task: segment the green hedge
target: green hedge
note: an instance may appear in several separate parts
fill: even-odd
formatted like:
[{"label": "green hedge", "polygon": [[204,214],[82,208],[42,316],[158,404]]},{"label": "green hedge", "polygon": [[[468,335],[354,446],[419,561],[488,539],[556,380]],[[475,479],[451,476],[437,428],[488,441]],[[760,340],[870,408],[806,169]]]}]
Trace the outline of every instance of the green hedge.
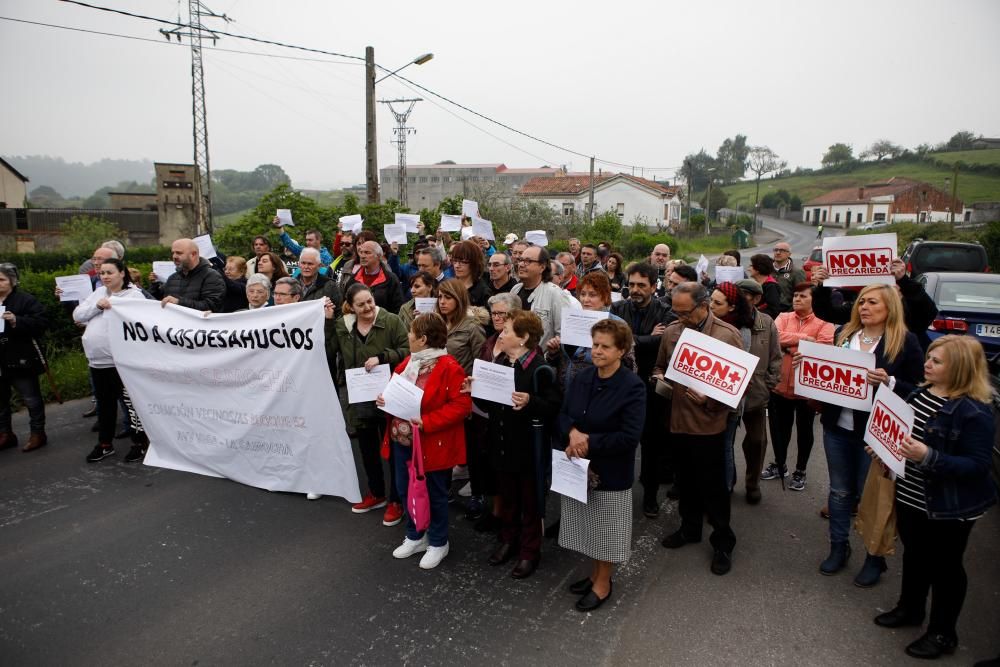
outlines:
[{"label": "green hedge", "polygon": [[[90,257],[81,257],[77,254],[58,252],[39,252],[37,253],[12,253],[4,255],[3,261],[14,263],[21,272],[50,272],[64,269],[68,266],[72,266],[72,273],[76,272],[80,264]],[[125,260],[127,264],[150,263],[155,260],[170,260],[171,252],[169,246],[151,246],[149,247],[127,248]]]}]

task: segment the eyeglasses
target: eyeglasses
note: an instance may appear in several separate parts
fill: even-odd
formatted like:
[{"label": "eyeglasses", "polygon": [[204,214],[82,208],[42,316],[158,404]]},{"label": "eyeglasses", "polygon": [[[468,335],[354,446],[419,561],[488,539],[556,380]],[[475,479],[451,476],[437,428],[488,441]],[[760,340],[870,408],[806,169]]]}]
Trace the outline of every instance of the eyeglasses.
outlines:
[{"label": "eyeglasses", "polygon": [[681,319],[685,319],[689,317],[698,310],[697,306],[689,310],[684,311],[674,310],[673,311],[676,316]]},{"label": "eyeglasses", "polygon": [[507,312],[491,311],[490,313],[491,317],[495,318],[500,317],[504,319],[508,319],[511,313]]},{"label": "eyeglasses", "polygon": [[451,261],[453,265],[469,265],[470,262],[468,260],[460,259],[452,259]]},{"label": "eyeglasses", "polygon": [[775,247],[772,252],[778,253],[779,252],[785,253],[789,253],[792,251],[789,249],[787,249]]},{"label": "eyeglasses", "polygon": [[525,258],[521,257],[523,258],[518,258],[517,262],[521,264],[528,264],[532,263],[545,264],[541,260]]},{"label": "eyeglasses", "polygon": [[292,296],[292,292],[276,292],[276,291],[272,293],[275,297],[279,296],[288,297]]}]

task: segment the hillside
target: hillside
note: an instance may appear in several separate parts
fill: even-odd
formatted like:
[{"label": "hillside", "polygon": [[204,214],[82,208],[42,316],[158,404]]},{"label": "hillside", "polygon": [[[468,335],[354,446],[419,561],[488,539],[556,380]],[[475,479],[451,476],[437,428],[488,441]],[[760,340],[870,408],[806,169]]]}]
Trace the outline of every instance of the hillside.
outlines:
[{"label": "hillside", "polygon": [[[943,166],[938,166],[925,162],[899,162],[891,164],[870,163],[848,173],[810,174],[760,181],[760,197],[771,191],[785,189],[791,194],[798,194],[804,203],[824,193],[838,188],[853,187],[886,180],[894,176],[923,181],[945,190],[945,178],[951,178],[953,171]],[[957,197],[966,204],[984,201],[1000,201],[1000,174],[959,172]],[[944,163],[950,163],[957,159],[967,163],[985,164],[1000,163],[1000,149],[935,154],[935,158]],[[744,208],[754,203],[755,182],[746,181],[723,188],[729,197],[728,206],[733,208],[738,203]]]}]

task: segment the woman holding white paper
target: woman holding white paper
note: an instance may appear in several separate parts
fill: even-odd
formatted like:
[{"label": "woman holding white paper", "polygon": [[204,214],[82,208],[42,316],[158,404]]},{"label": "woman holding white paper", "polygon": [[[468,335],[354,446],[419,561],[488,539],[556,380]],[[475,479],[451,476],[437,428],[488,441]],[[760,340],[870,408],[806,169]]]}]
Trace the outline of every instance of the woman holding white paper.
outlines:
[{"label": "woman holding white paper", "polygon": [[[901,301],[895,287],[877,284],[862,288],[852,308],[850,321],[835,332],[835,345],[874,354],[876,368],[867,375],[873,397],[878,385],[884,384],[901,397],[907,396],[923,378],[921,367],[922,351],[917,338],[906,329]],[[870,459],[865,450],[863,435],[870,412],[853,410],[824,402],[821,420],[824,430],[824,449],[827,457],[830,486],[828,503],[831,551],[819,568],[823,575],[833,575],[845,567],[851,552],[849,541],[851,513],[859,501],[867,476]],[[884,557],[867,554],[864,565],[854,580],[856,586],[866,588],[874,586],[887,568]]]},{"label": "woman holding white paper", "polygon": [[[546,343],[546,359],[557,370],[561,388],[568,389],[577,373],[581,370],[590,367],[592,363],[590,347],[562,344],[559,336],[555,336]],[[606,312],[610,310],[612,289],[608,276],[602,272],[593,271],[582,277],[578,283],[577,294],[583,310],[589,311]],[[625,367],[635,372],[637,369],[633,344],[622,360]],[[609,314],[610,319],[622,321],[617,315]]]},{"label": "woman holding white paper", "polygon": [[904,548],[901,596],[895,608],[874,618],[876,624],[888,628],[922,625],[929,593],[932,601],[927,632],[904,649],[909,656],[927,659],[954,652],[958,642],[956,627],[968,586],[962,560],[972,528],[985,510],[996,502],[996,493],[989,476],[995,426],[991,406],[992,392],[987,362],[980,342],[968,336],[950,335],[937,338],[929,347],[924,364],[925,384],[906,399],[914,411],[914,425],[901,448],[905,461],[905,477],[896,480],[896,526]]},{"label": "woman holding white paper", "polygon": [[[500,566],[515,557],[516,563],[510,575],[517,580],[531,576],[539,563],[543,532],[539,478],[541,465],[530,437],[535,429],[533,422],[556,414],[560,406],[561,394],[553,371],[548,368],[538,344],[543,334],[543,325],[533,312],[520,310],[506,321],[498,340],[502,355],[498,362],[514,368],[514,391],[509,397],[511,405],[475,398],[475,405],[490,415],[487,432],[490,467],[496,472],[499,503],[500,543],[488,560],[491,566]],[[468,377],[463,385],[463,392],[471,392],[474,379]],[[549,455],[550,445],[546,441],[543,455]]]},{"label": "woman holding white paper", "polygon": [[[117,259],[107,259],[97,268],[101,283],[87,299],[79,304],[73,311],[73,321],[86,324],[82,342],[90,369],[98,405],[98,443],[86,458],[86,462],[96,462],[115,454],[113,440],[119,400],[123,398],[124,387],[111,355],[108,324],[105,312],[112,308],[113,302],[122,299],[145,299],[141,289],[131,284],[131,278],[123,262]],[[145,444],[135,443],[124,460],[128,462],[140,461],[145,453]]]},{"label": "woman holding white paper", "polygon": [[588,458],[590,462],[587,504],[562,496],[559,545],[579,552],[593,559],[589,575],[569,586],[569,592],[580,596],[575,609],[585,612],[597,609],[612,595],[611,577],[614,563],[626,562],[630,552],[632,523],[632,488],[634,481],[635,455],[645,420],[646,400],[645,384],[636,374],[623,366],[622,358],[632,347],[632,331],[624,322],[605,318],[592,327],[593,344],[591,351],[593,366],[578,372],[564,397],[558,419],[559,438],[555,448],[564,451],[567,457]]},{"label": "woman holding white paper", "polygon": [[[332,334],[326,336],[328,361],[340,357],[340,368],[349,369],[364,368],[369,371],[381,364],[398,364],[409,352],[406,330],[397,316],[375,305],[373,296],[368,287],[361,283],[354,283],[347,291],[342,308],[344,316],[333,320]],[[384,507],[383,525],[390,526],[398,524],[402,517],[402,508],[391,477],[393,471],[390,464],[390,483],[387,500],[385,477],[379,452],[385,426],[384,414],[376,408],[375,401],[349,404],[346,415],[349,429],[356,434],[369,489],[363,500],[352,507],[353,513],[364,513]],[[339,372],[336,385],[344,392],[345,382],[343,374]]]},{"label": "woman holding white paper", "polygon": [[[394,368],[396,373],[423,390],[419,419],[410,421],[391,416],[382,447],[383,453],[394,468],[396,491],[405,507],[408,490],[408,464],[413,454],[413,428],[418,429],[420,439],[430,511],[430,522],[426,531],[418,531],[411,517],[407,514],[406,535],[402,544],[393,551],[393,557],[402,559],[424,551],[420,564],[421,569],[434,569],[449,554],[448,527],[448,492],[450,488],[452,467],[465,463],[465,439],[464,424],[471,411],[471,398],[460,391],[465,374],[461,366],[446,350],[447,330],[443,319],[435,313],[419,314],[413,322],[408,337],[409,355]],[[376,403],[383,407],[385,402],[380,395]]]},{"label": "woman holding white paper", "polygon": [[416,298],[437,298],[437,282],[433,276],[427,271],[418,271],[409,280],[410,291],[413,297],[401,306],[398,315],[408,331],[417,313],[416,308]]}]

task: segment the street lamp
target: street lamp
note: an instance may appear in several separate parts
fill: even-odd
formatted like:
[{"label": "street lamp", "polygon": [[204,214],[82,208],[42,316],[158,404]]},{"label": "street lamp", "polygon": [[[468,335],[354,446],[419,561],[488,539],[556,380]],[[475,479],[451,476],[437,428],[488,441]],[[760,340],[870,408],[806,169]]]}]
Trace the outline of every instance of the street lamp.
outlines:
[{"label": "street lamp", "polygon": [[365,58],[366,63],[366,186],[368,203],[375,204],[379,203],[379,188],[377,167],[376,124],[375,99],[375,84],[393,75],[412,64],[422,65],[433,58],[433,53],[423,54],[376,81],[376,65],[374,59],[374,48],[369,46],[366,50]]}]

